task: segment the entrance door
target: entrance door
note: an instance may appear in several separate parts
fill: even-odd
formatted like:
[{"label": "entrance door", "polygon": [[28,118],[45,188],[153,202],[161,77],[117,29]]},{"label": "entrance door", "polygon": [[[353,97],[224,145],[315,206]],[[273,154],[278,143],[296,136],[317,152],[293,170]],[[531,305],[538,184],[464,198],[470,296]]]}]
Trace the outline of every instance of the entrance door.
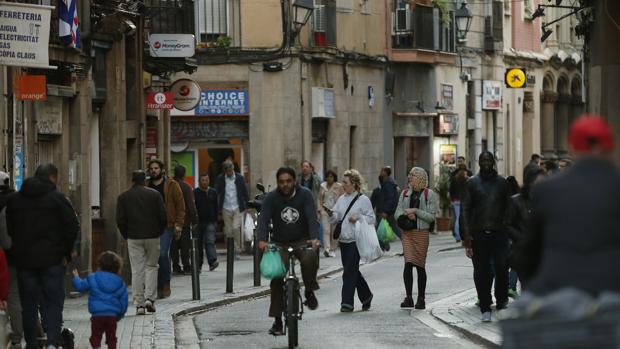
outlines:
[{"label": "entrance door", "polygon": [[430,158],[430,142],[428,137],[397,137],[395,140],[395,162],[393,175],[397,182],[401,187],[401,188],[405,186],[408,180],[407,177],[408,173],[412,167],[423,167],[430,175],[432,172],[432,168]]}]

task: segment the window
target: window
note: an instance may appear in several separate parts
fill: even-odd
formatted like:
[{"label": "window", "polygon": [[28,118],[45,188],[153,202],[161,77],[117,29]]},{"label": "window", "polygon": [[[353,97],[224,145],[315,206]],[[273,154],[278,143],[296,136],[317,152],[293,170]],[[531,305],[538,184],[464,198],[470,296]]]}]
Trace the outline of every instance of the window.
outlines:
[{"label": "window", "polygon": [[534,11],[533,8],[532,0],[523,0],[523,4],[524,18],[530,20],[532,16]]},{"label": "window", "polygon": [[336,1],[332,0],[315,0],[314,3],[315,8],[312,15],[312,30],[313,34],[312,38],[314,46],[322,47],[331,46],[336,46]]},{"label": "window", "polygon": [[233,46],[240,46],[240,24],[239,17],[240,5],[239,0],[198,0],[198,32],[201,42],[217,42],[218,38],[223,37],[231,37]]},{"label": "window", "polygon": [[372,14],[371,1],[369,0],[360,0],[362,1],[361,6],[361,13],[365,15],[370,15]]},{"label": "window", "polygon": [[510,16],[512,11],[512,1],[514,0],[503,0],[504,8],[504,15],[506,16]]}]

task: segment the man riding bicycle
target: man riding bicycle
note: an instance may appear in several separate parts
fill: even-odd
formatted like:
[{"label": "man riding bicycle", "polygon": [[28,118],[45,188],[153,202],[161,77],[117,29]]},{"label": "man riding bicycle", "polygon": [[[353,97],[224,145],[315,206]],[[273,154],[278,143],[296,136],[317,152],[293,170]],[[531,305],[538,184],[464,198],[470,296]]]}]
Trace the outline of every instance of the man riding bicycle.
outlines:
[{"label": "man riding bicycle", "polygon": [[[260,250],[266,251],[268,247],[269,235],[269,222],[273,223],[271,241],[280,247],[280,254],[285,264],[288,260],[288,247],[295,248],[294,254],[301,263],[302,278],[305,286],[306,305],[311,310],[315,310],[319,305],[313,291],[320,289],[317,282],[318,260],[317,250],[320,246],[319,237],[319,225],[316,206],[311,191],[296,184],[296,173],[291,167],[281,167],[277,172],[277,189],[269,193],[264,200],[258,222],[257,230]],[[276,319],[269,333],[273,335],[283,335],[282,313],[283,309],[283,279],[272,279],[270,284],[271,292],[271,303],[268,315]],[[311,250],[298,249],[309,244],[313,245]]]}]

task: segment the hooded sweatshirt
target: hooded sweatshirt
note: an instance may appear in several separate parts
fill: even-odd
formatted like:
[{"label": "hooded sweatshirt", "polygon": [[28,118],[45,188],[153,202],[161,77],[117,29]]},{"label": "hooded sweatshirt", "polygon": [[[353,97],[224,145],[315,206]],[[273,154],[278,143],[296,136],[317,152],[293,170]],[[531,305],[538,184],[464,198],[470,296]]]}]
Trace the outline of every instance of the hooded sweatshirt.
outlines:
[{"label": "hooded sweatshirt", "polygon": [[12,240],[11,253],[15,267],[23,269],[31,269],[48,268],[62,263],[63,259],[71,260],[70,255],[80,229],[76,214],[68,199],[61,193],[56,190],[56,186],[47,177],[31,177],[24,182],[20,191],[8,197],[6,211],[8,233]]},{"label": "hooded sweatshirt", "polygon": [[89,303],[88,301],[89,312],[94,316],[114,316],[120,320],[124,315],[128,307],[128,297],[127,288],[120,276],[106,271],[98,271],[88,275],[86,279],[81,279],[75,275],[72,281],[73,285],[76,290],[82,293],[86,292],[90,290]]}]

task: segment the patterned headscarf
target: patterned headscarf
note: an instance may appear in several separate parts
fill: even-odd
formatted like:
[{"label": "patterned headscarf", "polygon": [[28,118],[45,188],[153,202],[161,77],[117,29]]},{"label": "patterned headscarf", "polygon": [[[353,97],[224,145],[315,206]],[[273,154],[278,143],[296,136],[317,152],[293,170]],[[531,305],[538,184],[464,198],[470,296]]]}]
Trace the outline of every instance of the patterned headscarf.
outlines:
[{"label": "patterned headscarf", "polygon": [[421,191],[428,186],[428,176],[426,172],[423,168],[417,167],[413,167],[410,172],[412,176],[410,184],[411,185],[414,191],[419,192]]}]

